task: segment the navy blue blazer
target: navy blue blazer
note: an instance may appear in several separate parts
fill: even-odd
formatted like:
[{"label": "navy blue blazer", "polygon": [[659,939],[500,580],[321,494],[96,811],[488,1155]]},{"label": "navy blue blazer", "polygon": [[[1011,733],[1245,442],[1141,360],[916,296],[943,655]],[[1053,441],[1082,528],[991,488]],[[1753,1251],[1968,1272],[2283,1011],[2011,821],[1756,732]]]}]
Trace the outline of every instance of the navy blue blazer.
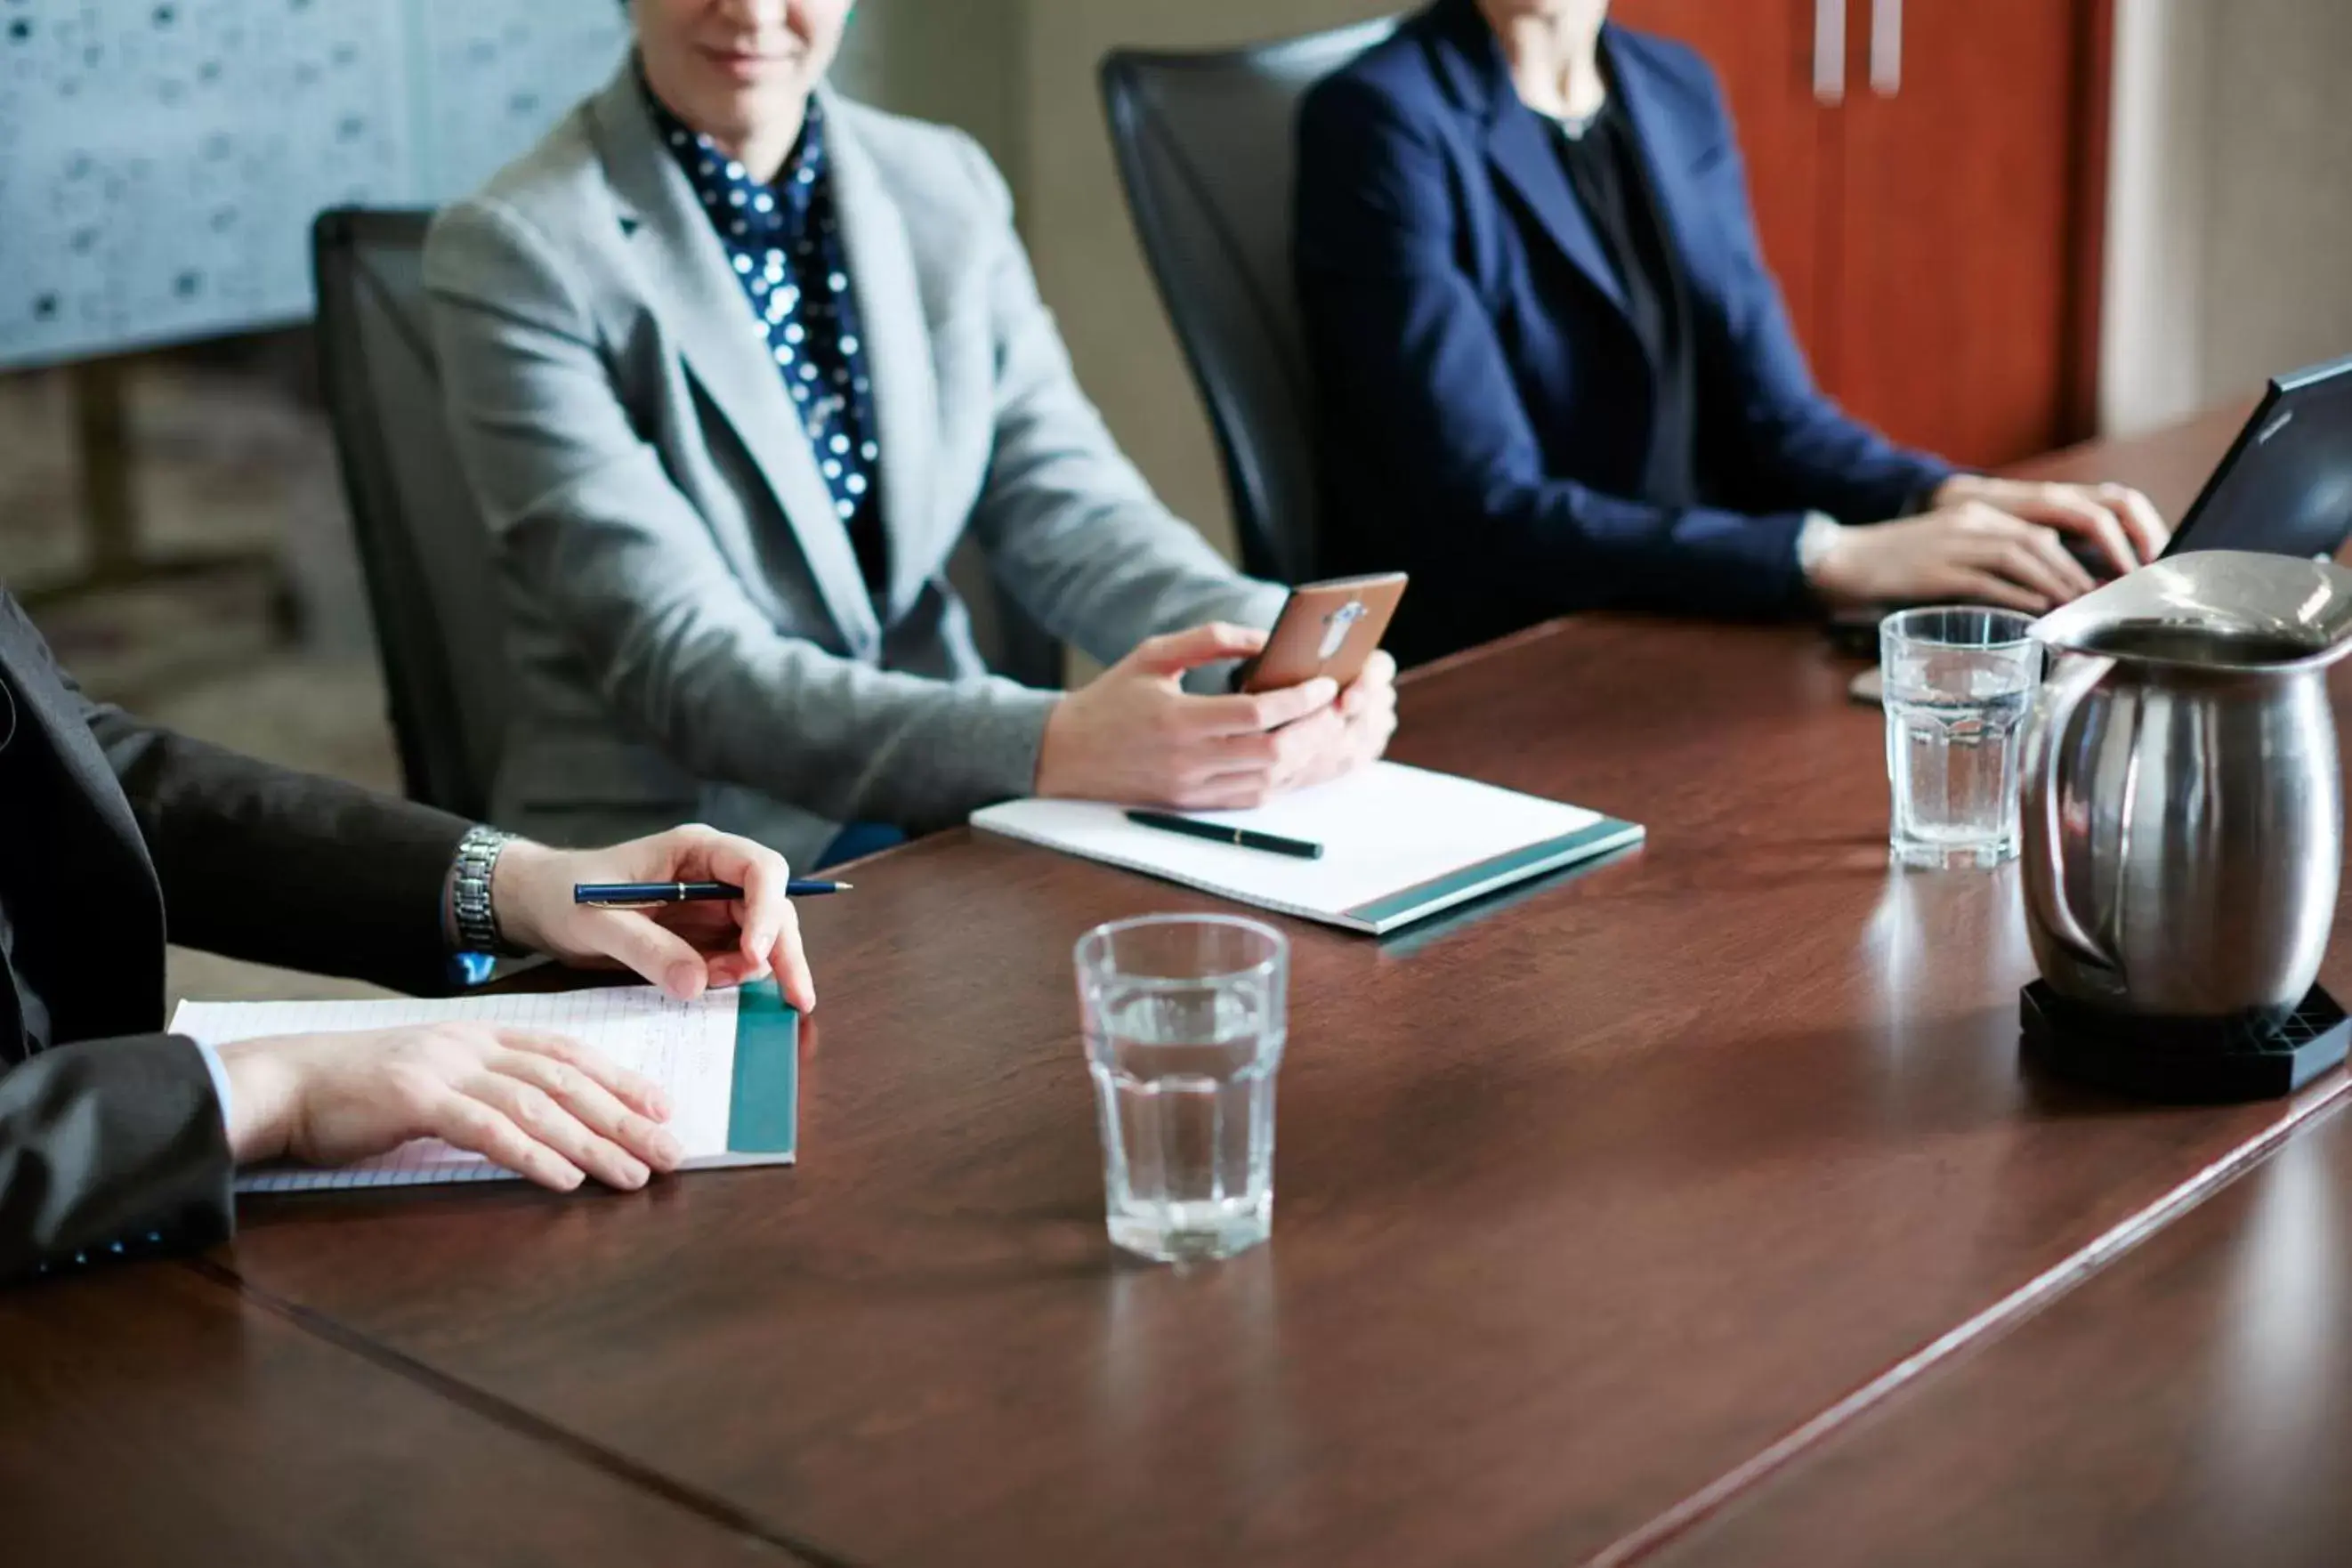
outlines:
[{"label": "navy blue blazer", "polygon": [[1572,610],[1626,606],[1741,617],[1793,613],[1808,603],[1795,545],[1808,510],[1862,524],[1906,513],[1952,470],[1854,422],[1815,388],[1759,248],[1730,119],[1712,71],[1685,46],[1609,26],[1601,45],[1647,165],[1664,226],[1685,272],[1696,385],[1696,476],[1701,505],[1666,508],[1643,499],[1653,370],[1626,315],[1622,289],[1562,167],[1554,128],[1517,97],[1500,46],[1472,0],[1439,0],[1354,64],[1318,86],[1302,108],[1296,236],[1299,289],[1319,391],[1324,551],[1336,568],[1405,568],[1415,575],[1391,643],[1404,659],[1426,658]]}]

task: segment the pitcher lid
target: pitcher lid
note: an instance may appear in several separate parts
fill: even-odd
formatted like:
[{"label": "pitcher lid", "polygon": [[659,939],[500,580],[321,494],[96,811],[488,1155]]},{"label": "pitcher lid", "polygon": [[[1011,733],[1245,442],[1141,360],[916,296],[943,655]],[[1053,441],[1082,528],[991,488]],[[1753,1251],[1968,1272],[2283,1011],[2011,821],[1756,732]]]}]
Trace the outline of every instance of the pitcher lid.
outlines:
[{"label": "pitcher lid", "polygon": [[2332,563],[2256,552],[2215,551],[2186,553],[2152,563],[2047,615],[2033,625],[2032,637],[2053,649],[2224,670],[2281,671],[2326,664],[2352,650],[2352,573]]}]

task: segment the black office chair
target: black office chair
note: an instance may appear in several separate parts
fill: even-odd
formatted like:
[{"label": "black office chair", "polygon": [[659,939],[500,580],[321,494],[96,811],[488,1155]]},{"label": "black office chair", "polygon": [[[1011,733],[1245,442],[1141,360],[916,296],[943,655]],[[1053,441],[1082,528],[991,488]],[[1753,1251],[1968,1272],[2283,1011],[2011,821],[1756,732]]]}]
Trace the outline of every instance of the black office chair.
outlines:
[{"label": "black office chair", "polygon": [[411,797],[467,817],[486,817],[508,717],[510,681],[491,542],[448,437],[422,286],[422,247],[430,216],[427,212],[339,209],[321,214],[313,230],[321,378],[366,580],[406,790]]},{"label": "black office chair", "polygon": [[1115,51],[1103,61],[1102,87],[1123,187],[1150,268],[1208,410],[1220,447],[1246,571],[1292,584],[1318,574],[1313,392],[1292,271],[1292,205],[1296,175],[1295,122],[1299,101],[1315,83],[1390,35],[1392,17],[1280,43],[1227,51],[1188,53]]},{"label": "black office chair", "polygon": [[[422,250],[429,213],[340,208],[321,215],[314,232],[320,354],[324,388],[368,588],[406,789],[413,798],[477,819],[486,816],[509,708],[510,679],[490,540],[447,434],[422,286]],[[976,548],[968,545],[950,568],[971,609],[976,639],[993,669],[1034,686],[1057,688],[1064,680],[1063,651],[991,579]]]}]

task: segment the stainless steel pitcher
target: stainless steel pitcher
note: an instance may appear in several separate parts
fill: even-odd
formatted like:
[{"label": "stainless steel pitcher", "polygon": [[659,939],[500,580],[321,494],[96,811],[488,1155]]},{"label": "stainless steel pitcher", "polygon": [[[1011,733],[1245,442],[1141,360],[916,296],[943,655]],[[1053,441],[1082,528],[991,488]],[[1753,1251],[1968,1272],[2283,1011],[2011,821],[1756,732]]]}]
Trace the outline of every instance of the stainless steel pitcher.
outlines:
[{"label": "stainless steel pitcher", "polygon": [[2331,563],[2215,551],[2160,562],[2099,589],[2037,623],[2033,634],[2061,658],[2043,689],[2021,771],[2022,872],[2030,936],[2045,981],[2063,998],[2113,1011],[2177,1019],[2277,1018],[2302,1003],[2315,981],[2336,908],[2343,837],[2342,775],[2325,671],[2352,648],[2352,574]]}]

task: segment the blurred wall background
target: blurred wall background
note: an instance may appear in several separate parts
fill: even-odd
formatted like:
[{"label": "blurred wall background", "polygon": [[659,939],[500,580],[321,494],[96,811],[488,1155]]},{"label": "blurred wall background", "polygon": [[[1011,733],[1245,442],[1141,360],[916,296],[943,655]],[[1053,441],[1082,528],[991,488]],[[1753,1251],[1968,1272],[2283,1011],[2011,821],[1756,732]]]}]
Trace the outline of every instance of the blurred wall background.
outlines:
[{"label": "blurred wall background", "polygon": [[2145,429],[2255,388],[2272,373],[2352,351],[2352,114],[2347,114],[2347,73],[2352,71],[2352,6],[2342,0],[2119,0],[2102,405],[2104,424],[2117,434]]}]

